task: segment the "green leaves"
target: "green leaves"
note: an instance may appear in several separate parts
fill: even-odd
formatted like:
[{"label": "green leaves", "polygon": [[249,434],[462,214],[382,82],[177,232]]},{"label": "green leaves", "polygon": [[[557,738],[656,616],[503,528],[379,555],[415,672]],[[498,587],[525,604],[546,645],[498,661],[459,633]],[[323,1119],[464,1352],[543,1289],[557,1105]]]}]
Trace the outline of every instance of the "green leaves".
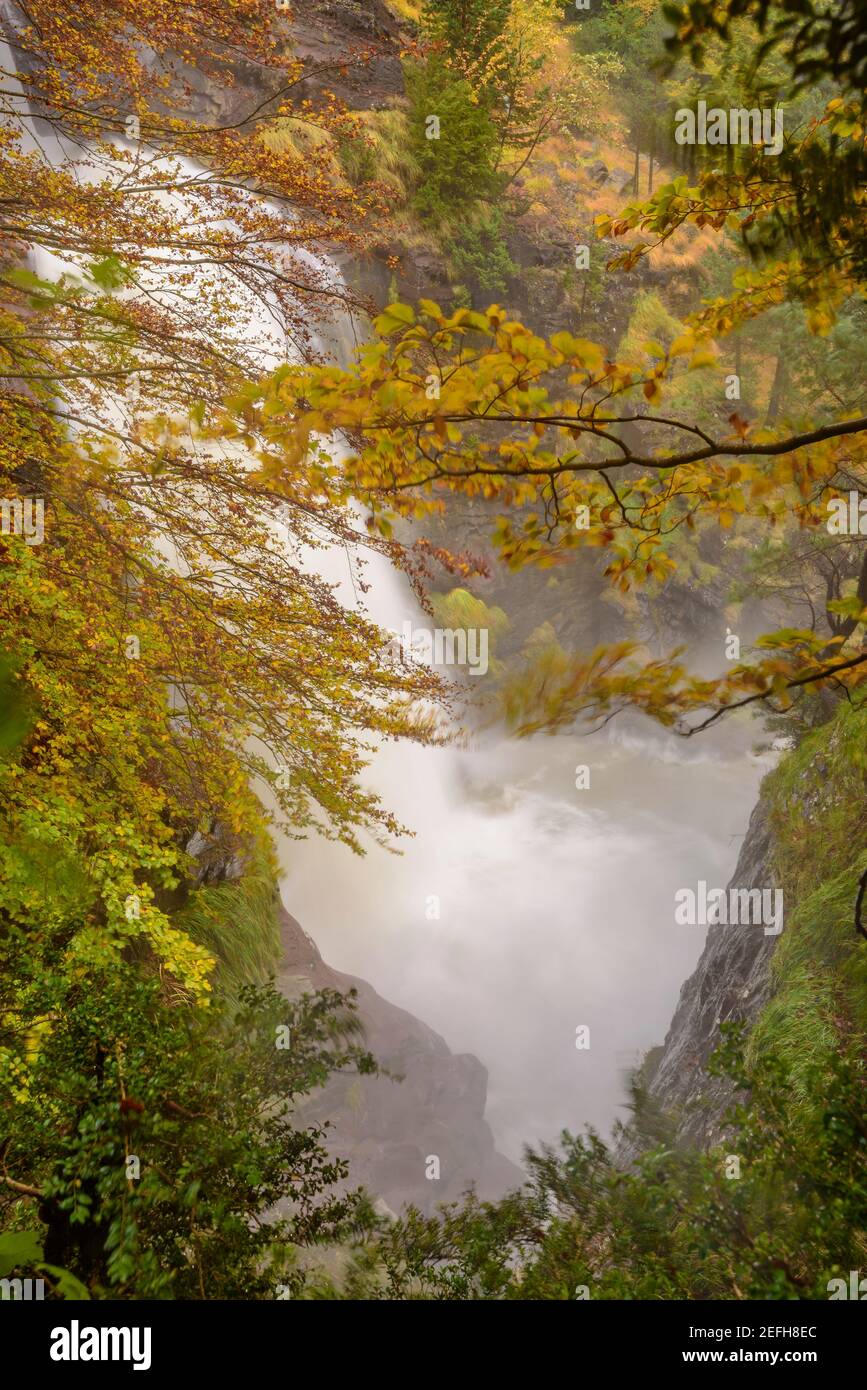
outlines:
[{"label": "green leaves", "polygon": [[36,1229],[0,1234],[0,1278],[6,1278],[15,1270],[28,1271],[27,1277],[33,1277],[29,1272],[34,1270],[49,1276],[54,1294],[64,1299],[79,1300],[90,1300],[90,1294],[86,1286],[67,1269],[42,1261],[44,1232]]},{"label": "green leaves", "polygon": [[403,328],[413,325],[416,321],[415,311],[411,305],[400,302],[395,302],[389,304],[374,321],[374,328],[378,334],[387,337]]},{"label": "green leaves", "polygon": [[112,254],[92,263],[87,267],[90,278],[99,290],[106,292],[114,292],[132,283],[134,277],[130,267],[121,260],[119,256]]},{"label": "green leaves", "polygon": [[40,1261],[36,1268],[48,1274],[54,1281],[54,1290],[61,1298],[75,1301],[90,1300],[91,1295],[85,1284],[66,1269]]},{"label": "green leaves", "polygon": [[[232,1004],[217,1001],[207,1010],[163,1002],[159,985],[124,970],[104,970],[89,978],[87,990],[66,990],[54,1024],[30,1070],[27,1096],[6,1107],[4,1161],[24,1181],[41,1183],[40,1211],[61,1262],[43,1263],[44,1229],[0,1236],[0,1277],[14,1269],[42,1270],[60,1297],[272,1297],[269,1268],[271,1247],[338,1239],[356,1201],[328,1194],[332,1184],[346,1175],[345,1165],[327,1157],[316,1130],[297,1121],[295,1102],[340,1070],[375,1074],[375,1060],[357,1043],[353,1001],[328,990],[290,1004],[269,986],[240,988]],[[272,1219],[275,1204],[291,1198],[293,1215]],[[275,1048],[278,1026],[290,1031],[292,1048]],[[27,963],[19,954],[13,979],[27,978]],[[139,1158],[139,1174],[129,1177],[128,1156]],[[49,988],[63,991],[63,981],[54,979]]]},{"label": "green leaves", "polygon": [[3,270],[3,279],[15,288],[27,294],[29,306],[40,311],[52,303],[62,302],[69,294],[67,276],[61,276],[58,281],[47,281],[25,268],[14,267]]},{"label": "green leaves", "polygon": [[7,1232],[0,1235],[0,1278],[5,1277],[17,1268],[29,1268],[42,1258],[43,1248],[43,1233],[39,1230],[28,1230],[20,1232]]},{"label": "green leaves", "polygon": [[4,278],[16,288],[37,293],[41,295],[54,295],[56,288],[55,282],[44,280],[28,269],[21,267],[8,268],[4,273]]},{"label": "green leaves", "polygon": [[862,598],[857,594],[852,594],[845,597],[829,601],[826,605],[828,611],[850,618],[854,618],[861,622],[867,622],[867,609]]},{"label": "green leaves", "polygon": [[[434,225],[447,224],[457,219],[464,223],[480,201],[494,196],[503,182],[494,168],[500,141],[498,131],[488,111],[471,84],[452,69],[438,56],[425,63],[406,64],[405,78],[410,107],[411,148],[422,174],[420,185],[415,194],[414,205],[421,217]],[[434,133],[428,122],[433,116],[438,120],[437,138],[427,138]]]},{"label": "green leaves", "polygon": [[23,740],[35,717],[28,704],[26,694],[20,682],[16,677],[16,665],[8,658],[0,655],[0,757],[8,756]]},{"label": "green leaves", "polygon": [[[705,1153],[677,1142],[677,1116],[666,1114],[647,1085],[654,1059],[650,1053],[630,1078],[630,1118],[624,1137],[639,1157],[626,1169],[596,1133],[562,1134],[558,1143],[524,1151],[528,1182],[497,1203],[480,1203],[472,1196],[429,1219],[413,1209],[379,1234],[366,1268],[359,1259],[356,1271],[367,1296],[376,1296],[383,1266],[388,1278],[388,1297],[402,1299],[571,1300],[578,1285],[589,1286],[593,1300],[826,1299],[828,1275],[855,1268],[867,1214],[867,1191],[863,1178],[863,1067],[856,1046],[831,1056],[827,1066],[807,1068],[817,1111],[792,1125],[792,1067],[771,1039],[757,1058],[746,1061],[744,1029],[725,1023],[722,1042],[707,1070],[747,1099],[728,1113],[726,1142]],[[736,1182],[727,1164],[733,1152],[741,1162]]]}]

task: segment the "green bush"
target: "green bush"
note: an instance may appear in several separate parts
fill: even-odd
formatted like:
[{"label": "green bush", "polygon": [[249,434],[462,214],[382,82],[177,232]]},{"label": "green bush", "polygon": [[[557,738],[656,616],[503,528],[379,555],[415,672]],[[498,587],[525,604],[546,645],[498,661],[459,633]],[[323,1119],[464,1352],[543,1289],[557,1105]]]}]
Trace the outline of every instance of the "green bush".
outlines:
[{"label": "green bush", "polygon": [[791,1071],[777,1054],[767,1053],[745,1071],[742,1039],[731,1025],[724,1025],[725,1040],[711,1069],[730,1078],[748,1100],[732,1107],[730,1132],[720,1146],[706,1153],[676,1147],[663,1116],[646,1114],[640,1086],[633,1091],[634,1133],[644,1151],[634,1167],[624,1171],[597,1133],[561,1134],[559,1145],[524,1151],[528,1182],[495,1204],[470,1197],[427,1218],[413,1208],[381,1231],[374,1255],[362,1248],[354,1270],[332,1297],[452,1300],[593,1300],[828,1299],[829,1281],[862,1267],[867,1217],[862,1038],[802,1074],[818,1106],[794,1126],[791,1117]]},{"label": "green bush", "polygon": [[[480,104],[468,82],[458,78],[438,59],[428,63],[407,65],[405,74],[410,106],[409,122],[411,151],[420,169],[421,182],[413,201],[417,213],[428,222],[440,223],[453,221],[459,214],[463,216],[479,202],[495,195],[501,185],[493,165],[500,136],[484,105]],[[427,138],[434,116],[439,124],[438,138]]]},{"label": "green bush", "polygon": [[471,226],[467,226],[449,246],[449,255],[458,273],[476,280],[482,289],[503,294],[507,291],[507,280],[516,273],[517,268],[510,256],[502,235],[502,213],[495,211],[486,218]]},{"label": "green bush", "polygon": [[338,156],[342,170],[349,183],[356,186],[372,181],[377,177],[377,162],[375,144],[369,137],[342,140],[338,146]]}]

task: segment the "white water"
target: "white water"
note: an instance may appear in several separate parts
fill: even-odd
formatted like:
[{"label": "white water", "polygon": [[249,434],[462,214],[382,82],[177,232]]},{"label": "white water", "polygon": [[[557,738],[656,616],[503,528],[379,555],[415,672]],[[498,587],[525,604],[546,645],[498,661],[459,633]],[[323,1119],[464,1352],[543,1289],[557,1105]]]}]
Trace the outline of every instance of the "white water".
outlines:
[{"label": "white water", "polygon": [[[370,980],[379,992],[439,1030],[454,1051],[473,1051],[490,1070],[488,1116],[502,1150],[517,1160],[525,1144],[591,1123],[606,1133],[624,1101],[624,1073],[645,1049],[663,1040],[680,988],[702,951],[704,930],[674,924],[674,891],[702,879],[722,887],[731,875],[765,764],[741,748],[726,752],[727,736],[694,748],[653,733],[631,740],[615,729],[606,735],[511,740],[488,737],[466,751],[388,745],[377,756],[369,781],[415,835],[398,858],[373,845],[362,861],[342,846],[320,841],[283,844],[284,900],[334,966]],[[413,610],[394,575],[376,573],[373,588],[379,620],[397,628]],[[591,787],[577,791],[574,770],[579,762],[591,767]],[[590,1026],[590,1049],[575,1048],[577,1026]],[[430,917],[432,895],[439,897],[439,919]]]},{"label": "white water", "polygon": [[[607,1131],[622,1099],[622,1073],[644,1048],[662,1040],[681,984],[702,950],[700,929],[674,926],[674,892],[701,879],[722,886],[733,867],[763,768],[725,731],[693,747],[652,732],[629,739],[616,725],[606,735],[513,742],[491,737],[464,751],[388,745],[379,753],[369,779],[414,835],[399,858],[373,845],[364,861],[342,846],[319,840],[281,844],[284,900],[334,966],[359,975],[443,1033],[453,1050],[475,1052],[490,1070],[489,1115],[501,1148],[518,1158],[522,1144],[591,1122]],[[405,583],[379,556],[367,561],[367,609],[373,618],[393,630],[420,619]],[[250,304],[245,336],[266,362],[275,360],[274,319],[262,301]],[[337,550],[317,554],[316,567],[340,586],[347,605],[357,602],[350,556]],[[46,277],[70,271],[58,258],[37,250],[33,268]],[[575,766],[591,765],[591,789],[575,790]],[[590,1026],[590,1050],[575,1049],[575,1029]],[[346,320],[336,337],[351,341],[355,328]],[[431,896],[439,898],[439,919],[429,917]]]},{"label": "white water", "polygon": [[[333,966],[358,976],[441,1032],[453,1051],[474,1052],[490,1070],[488,1116],[502,1151],[519,1160],[525,1145],[589,1123],[606,1132],[623,1111],[625,1073],[646,1049],[663,1040],[682,984],[699,959],[705,930],[674,924],[674,892],[702,879],[721,887],[729,880],[768,760],[753,756],[746,726],[719,728],[688,744],[645,721],[639,733],[615,722],[603,734],[517,740],[488,735],[468,748],[425,748],[409,744],[382,746],[366,779],[415,837],[398,841],[398,855],[372,844],[363,860],[341,845],[321,840],[280,843],[284,900]],[[365,559],[366,612],[383,627],[427,626],[403,577],[377,555]],[[356,562],[334,548],[315,556],[316,570],[335,584],[347,606],[357,606]],[[357,326],[347,321],[333,335],[338,357],[348,358]],[[591,766],[591,788],[575,789],[577,764]],[[577,1026],[590,1026],[590,1049],[575,1048]]]}]

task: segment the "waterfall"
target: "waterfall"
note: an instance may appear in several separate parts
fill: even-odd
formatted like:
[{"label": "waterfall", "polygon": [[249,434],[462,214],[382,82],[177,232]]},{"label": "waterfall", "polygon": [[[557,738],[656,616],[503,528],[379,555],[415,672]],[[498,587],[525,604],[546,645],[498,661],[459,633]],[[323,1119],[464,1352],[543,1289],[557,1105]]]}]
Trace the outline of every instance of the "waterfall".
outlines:
[{"label": "waterfall", "polygon": [[[501,1148],[519,1158],[523,1142],[554,1138],[561,1127],[578,1129],[587,1121],[607,1131],[623,1098],[622,1075],[643,1050],[662,1039],[682,981],[696,964],[703,942],[699,931],[674,924],[674,893],[697,879],[727,882],[764,767],[740,741],[720,732],[688,748],[664,734],[628,736],[614,727],[588,740],[576,734],[517,742],[489,733],[460,748],[426,748],[407,743],[381,747],[368,774],[369,782],[413,834],[395,854],[373,845],[363,861],[338,842],[280,840],[284,901],[335,967],[367,978],[374,987],[442,1032],[452,1049],[474,1051],[490,1070],[489,1116]],[[333,545],[305,557],[305,563],[334,584],[346,607],[359,606],[358,565],[363,564],[370,589],[363,606],[374,622],[394,630],[424,622],[405,579],[378,553],[356,554]],[[267,303],[251,294],[239,332],[264,369],[283,360],[284,346]],[[30,114],[19,82],[17,96],[25,145],[51,160],[66,160],[69,151]],[[32,268],[46,279],[79,272],[47,249],[35,249]],[[346,313],[322,345],[345,357],[357,331]],[[294,248],[291,253],[340,286],[340,273],[327,256]],[[578,765],[590,768],[590,787],[576,786]],[[589,1028],[589,1049],[576,1048],[576,1029]],[[82,178],[97,177],[80,155],[74,163]],[[1,64],[14,72],[14,57],[4,39]],[[182,160],[184,172],[195,177],[196,165]]]}]

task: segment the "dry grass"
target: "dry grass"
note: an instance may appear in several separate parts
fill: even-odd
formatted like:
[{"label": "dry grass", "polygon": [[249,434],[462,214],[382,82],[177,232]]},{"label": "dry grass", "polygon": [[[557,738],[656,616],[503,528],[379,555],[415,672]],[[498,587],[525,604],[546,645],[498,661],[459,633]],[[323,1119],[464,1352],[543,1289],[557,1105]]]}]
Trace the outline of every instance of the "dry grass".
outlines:
[{"label": "dry grass", "polygon": [[361,118],[367,135],[373,140],[375,148],[376,175],[379,181],[386,183],[405,203],[417,184],[420,174],[419,168],[409,149],[409,128],[406,110],[396,106],[380,110],[361,113]]},{"label": "dry grass", "polygon": [[386,6],[398,20],[407,21],[413,24],[418,24],[420,19],[421,7],[419,0],[385,0]]},{"label": "dry grass", "polygon": [[655,265],[673,272],[689,270],[693,271],[702,266],[707,256],[720,248],[720,234],[711,228],[698,228],[693,225],[685,225],[676,232],[653,253]]},{"label": "dry grass", "polygon": [[316,126],[288,117],[281,117],[272,124],[261,129],[258,136],[270,151],[281,154],[289,154],[302,158],[326,145],[333,145],[333,137]]}]

